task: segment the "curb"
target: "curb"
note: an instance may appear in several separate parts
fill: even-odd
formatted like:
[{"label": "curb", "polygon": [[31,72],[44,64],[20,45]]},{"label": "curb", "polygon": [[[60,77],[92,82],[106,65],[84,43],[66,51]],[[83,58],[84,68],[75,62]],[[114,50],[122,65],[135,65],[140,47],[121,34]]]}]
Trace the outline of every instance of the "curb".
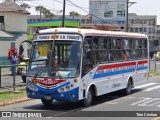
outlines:
[{"label": "curb", "polygon": [[5,75],[0,75],[3,76],[11,76],[11,74],[3,74]]},{"label": "curb", "polygon": [[0,106],[4,106],[13,104],[18,103],[25,102],[26,101],[33,100],[30,98],[24,97],[26,98],[21,98],[18,100],[9,101],[5,102],[4,100],[4,102],[0,102]]}]

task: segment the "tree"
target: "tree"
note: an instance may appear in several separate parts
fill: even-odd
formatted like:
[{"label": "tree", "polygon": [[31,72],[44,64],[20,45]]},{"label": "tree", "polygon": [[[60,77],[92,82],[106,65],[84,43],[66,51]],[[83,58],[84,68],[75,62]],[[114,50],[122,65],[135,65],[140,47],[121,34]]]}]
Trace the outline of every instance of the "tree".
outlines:
[{"label": "tree", "polygon": [[40,13],[40,19],[41,21],[41,16],[43,8],[43,6],[37,6],[36,8],[35,6],[35,11],[41,12]]},{"label": "tree", "polygon": [[22,8],[26,9],[30,9],[30,6],[28,4],[24,3],[20,5]]},{"label": "tree", "polygon": [[74,20],[74,16],[79,16],[80,14],[74,11],[72,11],[68,14],[70,14],[70,17],[71,15]]},{"label": "tree", "polygon": [[35,10],[40,12],[40,20],[41,18],[42,13],[45,17],[45,19],[50,18],[51,20],[54,15],[53,13],[52,13],[46,8],[42,6],[37,6],[35,9]]}]

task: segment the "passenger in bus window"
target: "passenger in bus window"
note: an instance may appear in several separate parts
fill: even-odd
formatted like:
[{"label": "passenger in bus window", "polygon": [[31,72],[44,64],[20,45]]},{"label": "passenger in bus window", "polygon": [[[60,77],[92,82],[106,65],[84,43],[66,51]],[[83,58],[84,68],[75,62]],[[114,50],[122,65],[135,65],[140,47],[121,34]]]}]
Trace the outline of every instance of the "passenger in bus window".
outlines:
[{"label": "passenger in bus window", "polygon": [[108,53],[108,57],[109,61],[115,61],[115,58],[112,52],[111,51]]},{"label": "passenger in bus window", "polygon": [[124,50],[122,50],[122,60],[126,60],[125,61],[127,60],[126,51]]}]

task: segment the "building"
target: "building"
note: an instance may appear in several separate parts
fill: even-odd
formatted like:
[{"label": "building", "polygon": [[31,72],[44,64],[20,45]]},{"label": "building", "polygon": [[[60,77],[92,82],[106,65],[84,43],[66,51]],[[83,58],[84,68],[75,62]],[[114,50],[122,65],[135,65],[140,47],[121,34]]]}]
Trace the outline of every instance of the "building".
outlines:
[{"label": "building", "polygon": [[27,17],[30,13],[24,9],[14,2],[10,0],[5,0],[5,1],[0,3],[0,45],[1,43],[0,52],[0,64],[8,64],[8,59],[7,61],[8,53],[8,49],[11,48],[19,48],[19,45],[22,41],[27,39]]},{"label": "building", "polygon": [[[152,41],[156,39],[156,30],[157,20],[157,16],[151,15],[138,15],[134,13],[129,13],[128,20],[128,31],[131,32],[142,33],[148,35],[149,40],[153,40]],[[118,24],[124,32],[125,30],[126,32],[126,22],[119,22]]]},{"label": "building", "polygon": [[[147,35],[150,42],[150,51],[152,55],[155,50],[158,51],[157,46],[156,48],[153,44],[153,41],[157,39],[157,16],[155,15],[138,15],[135,13],[129,13],[128,18],[128,32],[142,33]],[[120,26],[120,28],[124,31],[126,31],[126,22],[118,22],[118,26]]]}]

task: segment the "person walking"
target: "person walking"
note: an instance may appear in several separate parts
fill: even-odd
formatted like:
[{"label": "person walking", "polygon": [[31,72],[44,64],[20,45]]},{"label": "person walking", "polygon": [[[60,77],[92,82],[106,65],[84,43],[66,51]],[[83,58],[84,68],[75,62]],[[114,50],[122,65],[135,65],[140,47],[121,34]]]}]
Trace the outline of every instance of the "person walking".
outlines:
[{"label": "person walking", "polygon": [[11,57],[11,61],[12,65],[11,70],[12,71],[11,75],[14,76],[15,74],[15,66],[14,66],[16,63],[18,59],[17,56],[17,52],[15,50]]}]

